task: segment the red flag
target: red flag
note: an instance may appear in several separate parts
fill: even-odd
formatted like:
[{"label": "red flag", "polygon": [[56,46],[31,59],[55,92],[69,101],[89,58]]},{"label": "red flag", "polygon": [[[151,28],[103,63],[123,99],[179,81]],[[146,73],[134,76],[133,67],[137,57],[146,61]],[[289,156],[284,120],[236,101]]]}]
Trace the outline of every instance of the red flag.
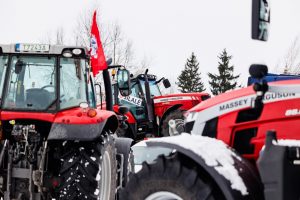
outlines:
[{"label": "red flag", "polygon": [[93,75],[96,76],[100,70],[102,70],[107,69],[107,65],[106,60],[103,49],[102,44],[100,39],[100,35],[99,30],[97,25],[96,16],[96,11],[95,11],[93,16],[93,20],[91,30],[90,48],[91,60],[91,68],[92,66]]}]

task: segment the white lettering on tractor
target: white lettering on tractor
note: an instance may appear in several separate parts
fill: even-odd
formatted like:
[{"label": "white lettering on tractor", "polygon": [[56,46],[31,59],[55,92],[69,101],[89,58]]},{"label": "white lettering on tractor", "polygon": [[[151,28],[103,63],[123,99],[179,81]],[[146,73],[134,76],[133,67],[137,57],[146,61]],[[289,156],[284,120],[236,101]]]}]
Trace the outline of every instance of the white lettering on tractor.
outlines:
[{"label": "white lettering on tractor", "polygon": [[123,100],[127,102],[131,103],[135,105],[140,106],[142,105],[142,99],[137,97],[135,97],[131,95],[125,97],[120,95],[119,98],[121,100]]},{"label": "white lettering on tractor", "polygon": [[287,111],[286,109],[285,116],[291,116],[300,115],[300,110],[298,109],[288,109]]},{"label": "white lettering on tractor", "polygon": [[222,111],[233,108],[240,107],[247,104],[248,99],[243,99],[241,100],[240,100],[232,102],[226,104],[220,105],[219,110]]}]

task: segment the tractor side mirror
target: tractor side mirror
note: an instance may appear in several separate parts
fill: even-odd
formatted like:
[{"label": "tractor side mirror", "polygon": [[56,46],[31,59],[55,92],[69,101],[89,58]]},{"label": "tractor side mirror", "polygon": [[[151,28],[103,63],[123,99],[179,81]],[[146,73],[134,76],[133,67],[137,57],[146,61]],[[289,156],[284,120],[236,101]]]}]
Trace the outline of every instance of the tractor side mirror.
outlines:
[{"label": "tractor side mirror", "polygon": [[171,85],[168,79],[164,79],[163,82],[164,87],[167,88],[171,87]]},{"label": "tractor side mirror", "polygon": [[113,60],[111,59],[113,58],[108,58],[110,59],[106,60],[106,62],[108,66],[111,65]]},{"label": "tractor side mirror", "polygon": [[269,0],[252,0],[252,39],[264,41],[267,41],[268,39],[269,32],[270,18],[270,5]]},{"label": "tractor side mirror", "polygon": [[130,74],[128,70],[124,69],[119,69],[117,72],[117,82],[118,88],[122,96],[129,96],[131,92],[130,87]]},{"label": "tractor side mirror", "polygon": [[23,67],[26,65],[23,61],[19,60],[17,60],[17,62],[15,64],[15,73],[18,74],[22,71]]}]

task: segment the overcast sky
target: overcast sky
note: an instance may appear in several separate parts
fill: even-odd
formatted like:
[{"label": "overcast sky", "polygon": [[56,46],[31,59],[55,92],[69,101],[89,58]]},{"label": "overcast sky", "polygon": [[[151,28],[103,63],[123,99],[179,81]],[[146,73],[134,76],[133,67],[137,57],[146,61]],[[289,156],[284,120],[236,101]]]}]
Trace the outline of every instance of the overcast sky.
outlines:
[{"label": "overcast sky", "polygon": [[132,40],[136,56],[141,58],[145,56],[151,60],[150,72],[157,75],[168,77],[174,82],[183,69],[187,58],[194,52],[200,64],[200,69],[204,82],[207,82],[207,72],[217,72],[218,60],[217,55],[225,48],[233,58],[231,62],[235,67],[235,74],[241,74],[240,82],[245,86],[249,67],[251,63],[266,63],[271,71],[284,56],[295,37],[300,34],[300,0],[271,0],[271,31],[268,43],[251,40],[250,32],[251,24],[251,0],[97,0],[0,0],[0,43],[33,42],[40,42],[48,34],[63,26],[68,36],[72,36],[79,14],[94,5],[98,5],[102,23],[118,22],[126,36]]}]

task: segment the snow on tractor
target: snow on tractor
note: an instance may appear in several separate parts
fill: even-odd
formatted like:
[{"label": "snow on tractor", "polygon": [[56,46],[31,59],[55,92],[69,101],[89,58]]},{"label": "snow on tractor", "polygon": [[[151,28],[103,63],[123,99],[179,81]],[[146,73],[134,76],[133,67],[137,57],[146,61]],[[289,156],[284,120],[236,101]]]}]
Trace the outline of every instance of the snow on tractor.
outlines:
[{"label": "snow on tractor", "polygon": [[[124,96],[122,90],[118,84],[113,84],[114,96],[114,109],[117,113],[119,106],[126,106],[130,109],[126,115],[129,127],[126,132],[121,133],[120,136],[132,138],[135,140],[143,139],[145,137],[156,137],[177,135],[184,131],[183,121],[184,123],[184,112],[201,102],[211,97],[206,93],[187,93],[163,95],[159,88],[158,84],[162,81],[165,88],[171,87],[168,79],[162,78],[158,80],[155,75],[148,74],[148,69],[144,74],[140,74],[134,77],[131,74],[130,87],[130,95]],[[117,81],[123,78],[118,74],[126,69],[118,67]]]},{"label": "snow on tractor", "polygon": [[101,110],[100,105],[96,105],[96,98],[87,49],[80,47],[32,44],[17,44],[15,45],[0,45],[0,79],[1,109],[0,113],[1,123],[0,136],[1,140],[0,153],[0,197],[5,200],[14,199],[22,200],[77,199],[115,199],[116,188],[122,187],[127,179],[127,173],[130,168],[128,164],[131,140],[125,138],[119,139],[112,136],[118,127],[118,118],[112,110],[111,82],[108,70],[102,71],[106,90],[106,110]]}]

